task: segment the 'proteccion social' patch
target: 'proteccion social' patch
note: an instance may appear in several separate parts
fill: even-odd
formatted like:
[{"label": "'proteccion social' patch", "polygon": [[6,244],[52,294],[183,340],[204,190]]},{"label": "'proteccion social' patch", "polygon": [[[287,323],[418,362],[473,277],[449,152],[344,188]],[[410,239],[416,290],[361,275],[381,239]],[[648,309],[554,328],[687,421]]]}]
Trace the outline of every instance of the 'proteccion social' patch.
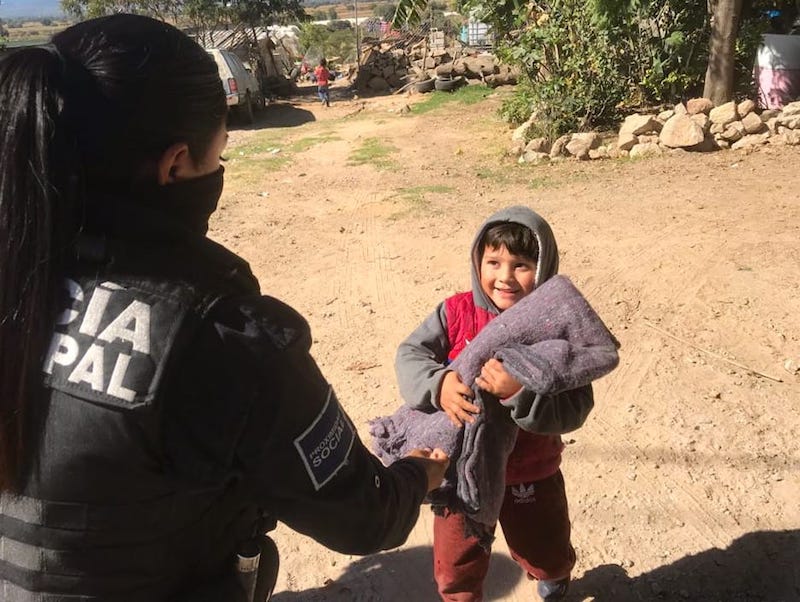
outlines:
[{"label": "'proteccion social' patch", "polygon": [[328,397],[323,409],[308,428],[298,437],[293,441],[304,463],[316,490],[321,488],[336,475],[339,470],[345,465],[355,439],[355,432],[353,426],[342,410],[332,388],[329,388]]}]

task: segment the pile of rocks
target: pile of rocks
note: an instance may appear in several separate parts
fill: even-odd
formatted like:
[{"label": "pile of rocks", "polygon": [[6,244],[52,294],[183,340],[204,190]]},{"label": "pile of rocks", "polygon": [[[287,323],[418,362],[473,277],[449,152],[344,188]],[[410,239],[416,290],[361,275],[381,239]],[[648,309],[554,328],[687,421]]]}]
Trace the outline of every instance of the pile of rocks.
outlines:
[{"label": "pile of rocks", "polygon": [[512,153],[519,157],[520,162],[541,162],[545,160],[570,157],[584,159],[655,156],[671,151],[707,152],[730,148],[736,150],[756,147],[764,144],[779,145],[800,145],[800,100],[789,104],[781,110],[766,110],[758,114],[754,101],[731,102],[715,107],[709,99],[697,98],[656,114],[634,114],[627,117],[622,124],[617,135],[602,135],[594,132],[567,134],[550,143],[544,138],[528,139],[528,133],[535,123],[535,117],[516,129],[512,137]]},{"label": "pile of rocks", "polygon": [[370,90],[377,92],[382,92],[401,87],[405,82],[410,66],[410,62],[407,52],[402,48],[397,48],[392,45],[375,45],[364,50],[354,85],[359,91]]},{"label": "pile of rocks", "polygon": [[447,47],[431,48],[426,46],[424,40],[416,43],[402,44],[395,43],[374,44],[364,49],[355,84],[358,90],[380,92],[397,89],[410,82],[436,77],[450,77],[463,76],[468,79],[479,80],[492,87],[507,84],[515,84],[517,80],[516,72],[504,65],[500,65],[494,55],[472,51],[457,42]]},{"label": "pile of rocks", "polygon": [[441,77],[452,77],[463,76],[469,79],[479,80],[488,86],[493,88],[502,85],[513,85],[517,83],[517,72],[506,65],[500,64],[492,54],[478,54],[477,55],[460,57],[454,60],[442,63],[435,68],[435,75]]}]

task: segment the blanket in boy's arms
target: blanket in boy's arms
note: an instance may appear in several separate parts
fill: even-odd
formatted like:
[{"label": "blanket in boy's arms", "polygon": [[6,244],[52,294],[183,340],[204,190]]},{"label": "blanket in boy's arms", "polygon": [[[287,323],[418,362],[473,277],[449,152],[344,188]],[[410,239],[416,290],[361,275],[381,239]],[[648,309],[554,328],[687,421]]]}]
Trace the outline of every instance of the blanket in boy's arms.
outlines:
[{"label": "blanket in boy's arms", "polygon": [[475,392],[475,404],[482,408],[474,423],[457,429],[443,411],[423,412],[403,405],[393,415],[370,420],[370,433],[373,438],[373,452],[387,464],[403,457],[412,449],[440,447],[451,456],[451,465],[442,486],[427,497],[436,512],[446,508],[466,515],[469,535],[477,535],[486,546],[491,542],[504,495],[506,462],[516,440],[517,427],[509,417],[509,412],[491,395],[477,388],[474,383],[484,363],[493,357],[500,359],[507,371],[527,389],[542,395],[555,394],[585,385],[607,374],[617,366],[619,344],[587,301],[567,277],[558,275],[548,280],[487,325],[450,365]]}]

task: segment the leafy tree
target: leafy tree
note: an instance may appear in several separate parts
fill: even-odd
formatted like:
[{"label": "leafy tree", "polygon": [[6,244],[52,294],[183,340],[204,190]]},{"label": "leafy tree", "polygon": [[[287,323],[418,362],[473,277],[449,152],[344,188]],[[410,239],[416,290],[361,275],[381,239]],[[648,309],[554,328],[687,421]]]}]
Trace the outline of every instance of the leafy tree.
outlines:
[{"label": "leafy tree", "polygon": [[329,34],[328,29],[323,25],[316,24],[307,22],[300,25],[299,41],[301,46],[306,52],[310,49],[318,49],[321,54]]},{"label": "leafy tree", "polygon": [[224,7],[216,0],[185,0],[183,11],[183,16],[190,22],[192,27],[196,33],[198,40],[203,44],[210,47],[215,45],[213,38],[213,31],[220,28],[221,23],[225,22],[226,16],[226,12]]},{"label": "leafy tree", "polygon": [[334,7],[330,7],[327,11],[327,16],[328,20],[334,21],[338,19],[338,14],[335,8]]},{"label": "leafy tree", "polygon": [[184,0],[61,0],[61,6],[65,13],[79,19],[84,19],[96,17],[122,12],[147,15],[164,20],[169,18],[174,20],[180,15],[185,4]]},{"label": "leafy tree", "polygon": [[231,18],[234,22],[253,27],[273,24],[300,21],[306,17],[300,0],[227,0],[226,4]]},{"label": "leafy tree", "polygon": [[[347,21],[337,21],[329,26],[307,23],[301,25],[299,38],[300,44],[304,51],[305,58],[312,67],[321,57],[338,57],[343,60],[350,60],[355,54],[355,31]],[[346,27],[331,27],[342,23]]]}]

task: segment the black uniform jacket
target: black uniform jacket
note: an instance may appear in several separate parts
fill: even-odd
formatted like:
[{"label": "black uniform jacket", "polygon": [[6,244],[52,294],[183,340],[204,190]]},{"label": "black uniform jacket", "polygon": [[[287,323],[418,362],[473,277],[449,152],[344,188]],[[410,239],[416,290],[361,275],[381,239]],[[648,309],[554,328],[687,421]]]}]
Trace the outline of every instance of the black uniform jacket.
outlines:
[{"label": "black uniform jacket", "polygon": [[[206,593],[233,574],[236,546],[252,534],[259,511],[341,553],[367,554],[402,545],[415,522],[428,484],[423,468],[407,459],[386,468],[363,446],[352,423],[310,355],[311,337],[307,322],[285,303],[261,294],[247,263],[179,220],[161,207],[115,202],[99,227],[87,228],[78,246],[79,260],[68,271],[64,303],[43,368],[45,391],[30,407],[39,437],[30,443],[31,459],[18,494],[0,495],[0,589],[9,600],[132,601],[183,600],[193,588]],[[213,600],[232,600],[221,594]]]}]

